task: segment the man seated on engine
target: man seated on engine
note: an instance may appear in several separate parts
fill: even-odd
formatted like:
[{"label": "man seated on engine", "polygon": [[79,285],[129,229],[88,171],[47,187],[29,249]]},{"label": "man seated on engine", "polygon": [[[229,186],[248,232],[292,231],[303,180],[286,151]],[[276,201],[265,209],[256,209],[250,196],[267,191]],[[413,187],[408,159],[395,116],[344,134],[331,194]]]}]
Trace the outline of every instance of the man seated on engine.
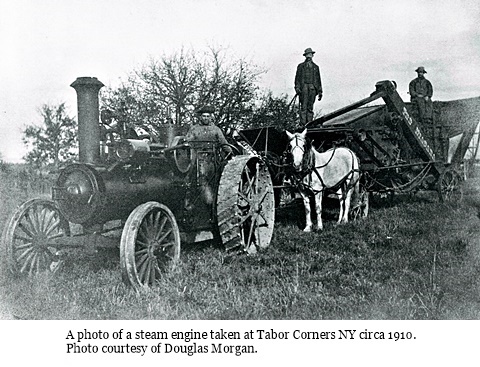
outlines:
[{"label": "man seated on engine", "polygon": [[221,129],[213,124],[213,118],[214,108],[210,106],[203,106],[195,111],[198,117],[198,124],[196,124],[191,127],[186,135],[186,140],[189,142],[211,142],[219,145],[220,146],[225,158],[231,157],[232,149],[229,145]]},{"label": "man seated on engine", "polygon": [[190,143],[197,160],[196,169],[191,173],[196,175],[197,182],[201,185],[201,196],[206,204],[212,204],[214,200],[213,182],[218,179],[217,175],[221,172],[216,167],[216,160],[212,150],[205,149],[207,144],[212,143],[214,147],[218,146],[222,151],[224,160],[232,156],[232,150],[220,128],[213,124],[213,115],[214,109],[210,106],[204,106],[196,110],[199,122],[191,127],[185,137],[186,141]]}]

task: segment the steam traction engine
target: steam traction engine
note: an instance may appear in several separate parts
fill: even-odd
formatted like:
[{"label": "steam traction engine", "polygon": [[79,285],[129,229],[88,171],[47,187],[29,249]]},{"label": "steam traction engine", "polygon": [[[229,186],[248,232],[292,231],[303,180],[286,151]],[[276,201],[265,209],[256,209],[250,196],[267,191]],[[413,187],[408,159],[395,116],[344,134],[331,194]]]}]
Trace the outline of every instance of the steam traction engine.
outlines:
[{"label": "steam traction engine", "polygon": [[217,239],[227,250],[239,249],[251,252],[269,245],[274,227],[274,205],[272,181],[267,168],[257,156],[238,154],[229,160],[222,159],[221,149],[211,142],[187,143],[183,136],[185,130],[183,126],[169,125],[161,128],[156,141],[146,141],[128,134],[126,126],[117,126],[116,134],[108,133],[99,122],[99,108],[98,93],[103,84],[95,78],[81,77],[71,85],[77,92],[78,114],[79,162],[62,168],[52,193],[52,200],[34,199],[23,203],[12,216],[3,233],[11,273],[32,275],[42,271],[55,271],[62,264],[62,254],[70,247],[84,247],[89,248],[118,246],[118,237],[111,235],[121,230],[120,249],[120,262],[123,281],[137,288],[152,284],[179,259],[182,242],[194,242],[204,239]]}]

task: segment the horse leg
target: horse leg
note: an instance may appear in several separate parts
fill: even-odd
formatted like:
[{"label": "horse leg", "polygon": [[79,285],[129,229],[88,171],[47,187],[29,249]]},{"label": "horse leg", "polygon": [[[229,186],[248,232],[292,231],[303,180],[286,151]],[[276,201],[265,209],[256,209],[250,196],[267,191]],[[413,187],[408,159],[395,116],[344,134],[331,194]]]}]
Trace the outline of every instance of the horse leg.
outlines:
[{"label": "horse leg", "polygon": [[345,199],[345,205],[344,214],[343,223],[348,223],[348,219],[351,202],[351,200],[353,189],[351,189],[347,191]]},{"label": "horse leg", "polygon": [[319,192],[314,195],[315,202],[315,207],[317,218],[317,222],[316,229],[319,230],[323,230],[322,213],[322,206],[323,192]]},{"label": "horse leg", "polygon": [[354,174],[352,179],[355,182],[353,186],[348,190],[346,200],[346,213],[345,217],[346,221],[344,222],[348,222],[350,207],[351,207],[352,199],[353,197],[353,201],[354,205],[358,205],[358,206],[362,205],[362,201],[360,189],[360,174],[357,173],[356,175]]},{"label": "horse leg", "polygon": [[306,232],[311,232],[312,228],[311,212],[310,207],[310,200],[308,194],[301,191],[300,192],[301,196],[303,200],[304,206],[305,211],[306,225],[303,231]]},{"label": "horse leg", "polygon": [[336,194],[339,198],[339,215],[337,223],[338,224],[342,223],[344,215],[344,211],[345,199],[344,194],[342,189],[339,189],[336,193]]}]

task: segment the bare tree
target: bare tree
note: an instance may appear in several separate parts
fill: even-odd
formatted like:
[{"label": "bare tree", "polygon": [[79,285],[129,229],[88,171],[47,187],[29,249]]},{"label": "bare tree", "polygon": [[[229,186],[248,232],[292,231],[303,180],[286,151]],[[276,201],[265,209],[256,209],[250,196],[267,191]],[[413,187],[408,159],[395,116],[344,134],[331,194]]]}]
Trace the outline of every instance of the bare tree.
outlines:
[{"label": "bare tree", "polygon": [[187,51],[183,50],[170,56],[164,56],[160,60],[150,59],[149,63],[139,70],[136,71],[137,83],[141,88],[143,100],[149,103],[152,109],[160,109],[159,114],[163,117],[165,121],[171,118],[175,123],[180,124],[184,123],[189,113],[194,108],[196,95],[201,81],[203,72],[194,51]]},{"label": "bare tree", "polygon": [[210,104],[214,106],[217,112],[216,117],[216,124],[226,129],[233,127],[242,127],[251,116],[254,109],[255,100],[258,90],[256,83],[259,77],[264,71],[241,58],[229,62],[225,50],[220,49],[210,48],[203,68],[204,72],[198,98],[200,104]]},{"label": "bare tree", "polygon": [[130,74],[120,87],[115,89],[107,88],[102,95],[102,101],[104,106],[118,112],[122,108],[127,111],[129,119],[133,125],[155,126],[166,123],[185,124],[192,123],[194,109],[202,105],[209,104],[215,107],[216,111],[215,115],[217,124],[225,128],[240,124],[251,114],[254,106],[254,101],[257,91],[256,81],[264,71],[242,58],[235,58],[228,54],[226,49],[211,47],[203,53],[193,50],[182,49],[178,52],[171,55],[165,55],[157,59],[152,58],[144,65]]},{"label": "bare tree", "polygon": [[44,121],[39,125],[32,124],[26,127],[23,132],[23,143],[28,147],[28,152],[24,158],[26,162],[38,168],[52,163],[57,170],[61,163],[71,161],[76,157],[77,151],[77,146],[76,121],[66,114],[65,102],[56,106],[44,104],[39,111]]}]

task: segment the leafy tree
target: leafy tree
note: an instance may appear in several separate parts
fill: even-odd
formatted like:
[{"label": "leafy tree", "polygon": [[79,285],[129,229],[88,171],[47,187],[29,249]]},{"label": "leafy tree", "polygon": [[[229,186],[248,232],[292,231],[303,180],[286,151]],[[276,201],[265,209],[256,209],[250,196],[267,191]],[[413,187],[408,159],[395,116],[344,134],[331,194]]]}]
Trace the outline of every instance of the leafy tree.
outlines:
[{"label": "leafy tree", "polygon": [[261,98],[260,102],[253,113],[248,127],[257,127],[274,126],[281,131],[287,129],[292,131],[299,127],[298,108],[295,103],[296,99],[291,99],[288,95],[274,96],[271,91],[267,91]]},{"label": "leafy tree", "polygon": [[226,129],[246,122],[253,112],[257,89],[256,82],[258,78],[264,71],[242,58],[236,58],[229,55],[225,49],[210,47],[207,51],[203,52],[182,49],[178,52],[171,55],[164,55],[157,59],[153,58],[141,67],[130,74],[127,79],[117,88],[107,88],[102,94],[102,102],[103,106],[126,118],[133,124],[154,127],[165,123],[188,124],[192,122],[194,117],[194,110],[199,106],[207,104],[214,106],[216,110],[215,116],[216,124]]},{"label": "leafy tree", "polygon": [[59,168],[60,164],[75,159],[78,150],[77,135],[77,124],[75,120],[67,115],[64,102],[56,106],[44,104],[39,111],[43,119],[42,125],[35,125],[35,124],[27,126],[23,132],[23,143],[28,147],[28,152],[24,158],[27,163],[37,168],[48,165],[52,165],[55,169]]}]

